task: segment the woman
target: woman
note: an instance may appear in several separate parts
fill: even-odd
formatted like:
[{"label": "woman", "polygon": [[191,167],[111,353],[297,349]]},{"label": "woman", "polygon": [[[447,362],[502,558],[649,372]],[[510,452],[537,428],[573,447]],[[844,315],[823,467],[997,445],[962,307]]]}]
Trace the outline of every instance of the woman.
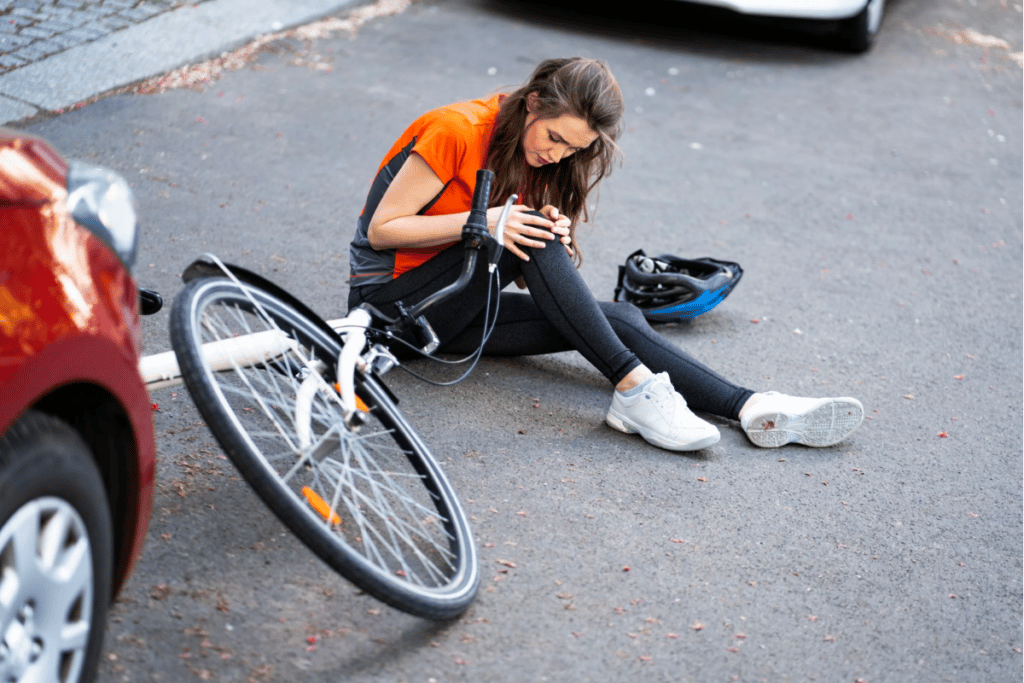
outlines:
[{"label": "woman", "polygon": [[[455,247],[469,212],[476,170],[489,167],[495,174],[487,217],[492,233],[502,206],[511,193],[520,195],[505,224],[504,247],[498,266],[502,285],[516,279],[530,293],[502,292],[498,320],[484,351],[488,355],[530,355],[576,349],[615,386],[606,424],[625,433],[637,433],[655,446],[678,451],[702,450],[720,440],[718,428],[693,414],[692,409],[739,421],[752,442],[766,448],[793,442],[822,447],[839,442],[861,423],[864,409],[856,398],[808,399],[774,393],[757,393],[727,381],[661,337],[631,303],[597,303],[576,269],[581,257],[574,238],[577,221],[587,219],[587,196],[611,170],[623,113],[622,95],[608,67],[594,59],[548,59],[538,66],[526,84],[511,94],[454,104],[424,114],[405,131],[386,156],[371,187],[350,248],[350,307],[366,302],[390,314],[396,301],[413,304],[457,279],[463,264],[463,250]],[[430,310],[428,317],[444,352],[469,353],[479,344],[488,292],[486,267],[481,264],[465,291]]]}]

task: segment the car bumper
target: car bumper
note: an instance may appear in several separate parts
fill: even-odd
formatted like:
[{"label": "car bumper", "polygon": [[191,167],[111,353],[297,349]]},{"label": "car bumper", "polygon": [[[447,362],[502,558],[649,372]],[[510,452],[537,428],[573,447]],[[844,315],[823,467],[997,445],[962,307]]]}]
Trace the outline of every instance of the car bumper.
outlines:
[{"label": "car bumper", "polygon": [[866,0],[696,0],[699,4],[712,5],[730,9],[743,14],[810,19],[833,20],[849,18],[859,13],[867,5]]}]

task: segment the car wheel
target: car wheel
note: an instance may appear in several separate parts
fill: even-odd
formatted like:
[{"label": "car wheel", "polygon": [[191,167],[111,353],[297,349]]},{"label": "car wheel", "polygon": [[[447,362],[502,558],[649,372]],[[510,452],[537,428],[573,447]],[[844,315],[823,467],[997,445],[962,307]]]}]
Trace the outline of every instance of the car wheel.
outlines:
[{"label": "car wheel", "polygon": [[871,47],[881,25],[884,10],[885,0],[869,0],[862,11],[855,16],[840,22],[839,29],[840,46],[845,50],[856,53],[863,53]]},{"label": "car wheel", "polygon": [[111,594],[113,563],[112,522],[102,478],[83,439],[67,423],[45,414],[29,411],[0,438],[0,682],[55,681],[62,683],[86,683],[95,677]]}]

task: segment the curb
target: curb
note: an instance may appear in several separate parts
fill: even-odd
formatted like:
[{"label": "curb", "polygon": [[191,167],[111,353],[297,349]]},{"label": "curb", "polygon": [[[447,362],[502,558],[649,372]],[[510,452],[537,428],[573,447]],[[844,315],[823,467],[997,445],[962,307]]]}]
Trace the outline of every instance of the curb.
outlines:
[{"label": "curb", "polygon": [[169,71],[178,67],[234,48],[261,34],[279,31],[316,20],[352,4],[356,0],[212,0],[200,4],[182,7],[12,71],[0,78],[0,123],[9,124],[25,120],[39,114],[67,108],[104,92]]}]

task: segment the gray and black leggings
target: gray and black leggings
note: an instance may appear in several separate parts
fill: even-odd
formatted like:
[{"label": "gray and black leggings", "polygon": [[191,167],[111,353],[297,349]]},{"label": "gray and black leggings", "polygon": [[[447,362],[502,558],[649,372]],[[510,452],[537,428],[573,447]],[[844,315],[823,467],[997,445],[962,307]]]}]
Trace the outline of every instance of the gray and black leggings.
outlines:
[{"label": "gray and black leggings", "polygon": [[[737,420],[739,409],[754,392],[729,382],[676,347],[649,326],[640,310],[630,303],[597,302],[559,241],[554,241],[543,249],[522,248],[531,258],[527,262],[504,250],[497,266],[503,287],[522,274],[530,293],[504,292],[500,295],[499,317],[483,353],[493,356],[522,356],[577,350],[614,385],[642,363],[655,372],[665,372],[693,410]],[[396,300],[410,306],[459,278],[463,266],[464,248],[457,243],[418,267],[387,283],[353,287],[349,295],[350,308],[366,301],[388,315],[394,315]],[[468,286],[460,294],[431,308],[426,315],[441,342],[440,352],[461,354],[475,352],[481,338],[488,290],[486,261],[482,257]]]}]

